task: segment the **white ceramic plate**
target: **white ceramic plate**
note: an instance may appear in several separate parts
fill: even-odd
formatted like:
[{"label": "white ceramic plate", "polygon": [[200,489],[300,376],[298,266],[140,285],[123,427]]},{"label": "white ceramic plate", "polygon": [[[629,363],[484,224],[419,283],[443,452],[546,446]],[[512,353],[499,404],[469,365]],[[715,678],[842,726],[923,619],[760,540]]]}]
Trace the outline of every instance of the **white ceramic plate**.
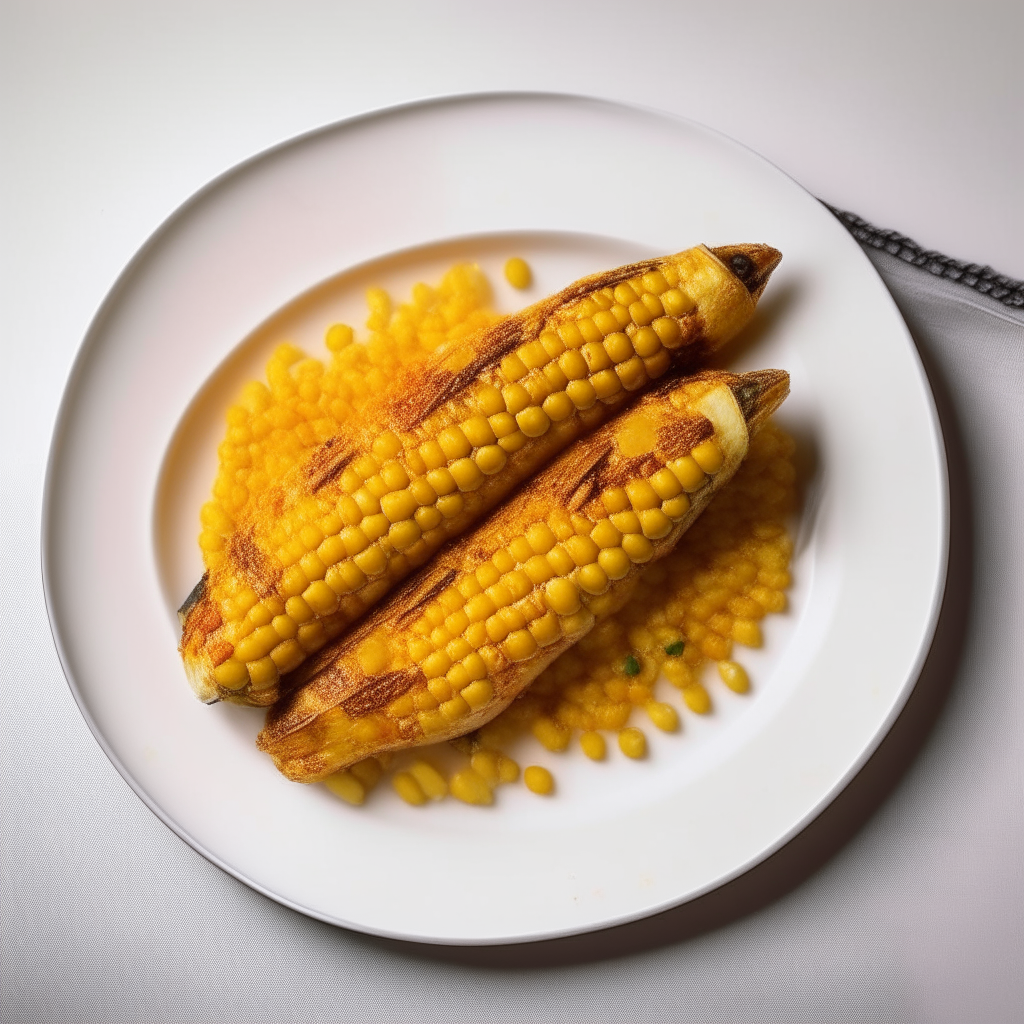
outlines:
[{"label": "white ceramic plate", "polygon": [[[631,920],[691,899],[746,870],[791,837],[829,802],[873,750],[906,700],[931,639],[944,579],[947,542],[945,464],[932,399],[913,345],[891,299],[858,247],[820,204],[763,159],[707,129],[654,113],[577,98],[495,95],[429,103],[353,120],[286,144],[226,174],[177,211],[128,266],[89,329],[66,390],[49,461],[43,530],[44,579],[53,631],[75,697],[104,750],[140,796],[179,835],[218,865],[274,899],[323,920],[382,935],[435,942],[492,943],[565,935]],[[505,310],[524,302],[502,282],[501,265],[510,254],[525,255],[536,272],[530,301],[582,274],[702,242],[767,241],[784,252],[755,322],[732,351],[733,365],[786,367],[794,385],[781,419],[798,436],[811,479],[800,526],[791,612],[767,619],[765,650],[745,655],[756,689],[743,699],[715,687],[716,713],[703,720],[687,714],[680,735],[652,735],[651,757],[634,763],[617,754],[601,765],[524,746],[518,756],[555,767],[560,793],[548,801],[507,786],[489,811],[449,801],[425,811],[408,807],[383,786],[362,809],[349,808],[322,788],[289,784],[253,746],[261,712],[194,701],[178,661],[175,610],[198,577],[197,512],[211,482],[223,409],[239,383],[259,373],[268,350],[285,336],[318,353],[324,326],[338,316],[361,322],[364,286],[379,283],[401,294],[462,257],[481,261]]]}]

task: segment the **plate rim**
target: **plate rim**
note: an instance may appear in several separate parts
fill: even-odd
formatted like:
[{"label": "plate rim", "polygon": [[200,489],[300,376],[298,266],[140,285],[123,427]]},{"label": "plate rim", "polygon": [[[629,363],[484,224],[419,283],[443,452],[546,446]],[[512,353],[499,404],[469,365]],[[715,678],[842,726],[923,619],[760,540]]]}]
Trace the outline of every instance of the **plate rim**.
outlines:
[{"label": "plate rim", "polygon": [[871,274],[882,283],[885,299],[904,331],[926,402],[929,424],[936,448],[941,503],[937,511],[939,557],[927,620],[915,657],[889,711],[851,766],[803,816],[749,860],[682,896],[651,907],[610,917],[596,924],[550,929],[534,933],[482,938],[460,938],[413,935],[341,919],[277,893],[224,860],[197,839],[154,800],[121,761],[87,707],[56,624],[53,594],[55,586],[51,553],[55,480],[59,455],[86,363],[102,332],[102,326],[141,263],[196,206],[228,180],[292,147],[297,147],[320,136],[419,111],[492,102],[553,100],[602,107],[615,111],[640,113],[703,132],[763,162],[816,202],[822,202],[776,164],[747,145],[706,124],[656,107],[576,93],[532,90],[499,90],[448,94],[383,106],[301,132],[248,156],[204,183],[165,217],[128,259],[91,317],[62,386],[46,460],[40,518],[40,569],[48,626],[68,688],[93,737],[123,780],[161,822],[204,858],[244,884],[281,905],[324,923],[387,939],[433,945],[462,947],[516,945],[598,932],[654,916],[704,896],[756,868],[802,832],[830,806],[870,760],[903,711],[918,682],[935,637],[947,587],[950,550],[950,502],[948,456],[935,396],[919,351],[895,301],[871,261],[852,237],[845,236]]}]

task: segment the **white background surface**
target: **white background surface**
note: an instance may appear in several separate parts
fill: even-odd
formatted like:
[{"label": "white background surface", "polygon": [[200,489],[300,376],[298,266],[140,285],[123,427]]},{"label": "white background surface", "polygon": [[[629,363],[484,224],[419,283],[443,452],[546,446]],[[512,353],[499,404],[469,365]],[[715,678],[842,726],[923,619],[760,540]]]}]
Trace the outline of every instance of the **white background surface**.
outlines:
[{"label": "white background surface", "polygon": [[[986,627],[969,654],[990,668],[971,690],[955,689],[901,787],[878,807],[868,797],[859,833],[841,824],[783,879],[760,873],[755,894],[733,889],[734,915],[722,905],[598,945],[474,960],[370,941],[302,920],[227,879],[167,832],[117,777],[78,716],[57,665],[43,609],[37,563],[43,465],[63,381],[90,318],[132,252],[182,200],[226,167],[277,141],[348,115],[430,95],[486,89],[558,89],[642,103],[702,120],[762,152],[819,196],[952,255],[1024,277],[1024,128],[1022,124],[1024,8],[1019,4],[648,3],[632,14],[619,4],[401,5],[8,3],[0,8],[0,296],[4,400],[0,407],[2,578],[9,597],[0,624],[7,688],[4,787],[5,968],[1,1004],[9,1020],[276,1020],[359,1019],[501,1019],[767,1018],[1020,1020],[1021,886],[1020,623],[1001,601],[1014,590],[1006,559],[1019,556],[1021,482],[1004,476],[1018,453],[982,412],[1011,394],[978,385],[968,439],[975,483],[1002,480],[995,505],[1017,522],[993,521],[974,558],[991,585],[973,616]],[[1020,382],[1019,352],[1009,334],[990,371]],[[885,793],[892,780],[882,771],[866,781]],[[228,983],[247,971],[253,979],[242,992]]]}]

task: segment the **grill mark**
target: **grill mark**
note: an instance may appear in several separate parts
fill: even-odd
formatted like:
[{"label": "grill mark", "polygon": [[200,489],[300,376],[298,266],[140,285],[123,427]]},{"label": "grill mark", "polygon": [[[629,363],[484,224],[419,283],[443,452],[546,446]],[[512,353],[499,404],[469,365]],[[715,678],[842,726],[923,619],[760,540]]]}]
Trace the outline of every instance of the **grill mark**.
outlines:
[{"label": "grill mark", "polygon": [[353,720],[381,709],[412,688],[422,677],[422,673],[417,669],[407,669],[368,677],[358,691],[340,704],[341,710]]},{"label": "grill mark", "polygon": [[714,433],[714,426],[705,416],[698,414],[691,417],[666,423],[658,431],[659,443],[665,451],[668,459],[673,459],[688,455],[693,448],[712,437]]},{"label": "grill mark", "polygon": [[450,586],[457,576],[457,570],[450,569],[443,572],[440,577],[421,594],[417,596],[410,594],[412,602],[407,609],[396,619],[396,625],[403,627],[415,618],[423,608]]},{"label": "grill mark", "polygon": [[584,279],[526,310],[509,316],[484,331],[478,343],[479,354],[457,373],[440,368],[426,374],[426,378],[416,392],[424,400],[418,401],[405,397],[393,403],[389,411],[393,425],[399,430],[411,430],[444,404],[454,398],[486,370],[526,341],[535,339],[551,316],[594,292],[657,268],[662,260],[653,259],[636,263]]},{"label": "grill mark", "polygon": [[610,441],[605,448],[597,454],[596,458],[583,472],[578,479],[576,486],[567,499],[566,506],[571,512],[578,512],[593,498],[604,489],[603,481],[608,471],[612,448]]},{"label": "grill mark", "polygon": [[245,579],[261,597],[271,592],[276,584],[278,575],[255,542],[253,529],[246,532],[232,534],[228,547],[229,555]]},{"label": "grill mark", "polygon": [[326,441],[314,451],[306,468],[306,472],[310,482],[311,493],[316,493],[340,475],[356,456],[356,451],[346,447],[341,437],[335,436]]}]

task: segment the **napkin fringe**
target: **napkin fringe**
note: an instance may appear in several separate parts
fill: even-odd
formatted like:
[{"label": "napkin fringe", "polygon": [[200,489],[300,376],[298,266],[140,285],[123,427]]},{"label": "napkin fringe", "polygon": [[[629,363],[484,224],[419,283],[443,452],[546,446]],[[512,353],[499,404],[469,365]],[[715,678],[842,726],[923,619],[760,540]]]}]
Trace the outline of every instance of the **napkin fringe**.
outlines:
[{"label": "napkin fringe", "polygon": [[1024,308],[1024,282],[999,273],[990,267],[956,260],[936,251],[924,249],[910,238],[895,231],[880,229],[854,214],[823,203],[861,244],[885,251],[905,262],[926,270],[932,274],[961,284],[1013,308]]}]

